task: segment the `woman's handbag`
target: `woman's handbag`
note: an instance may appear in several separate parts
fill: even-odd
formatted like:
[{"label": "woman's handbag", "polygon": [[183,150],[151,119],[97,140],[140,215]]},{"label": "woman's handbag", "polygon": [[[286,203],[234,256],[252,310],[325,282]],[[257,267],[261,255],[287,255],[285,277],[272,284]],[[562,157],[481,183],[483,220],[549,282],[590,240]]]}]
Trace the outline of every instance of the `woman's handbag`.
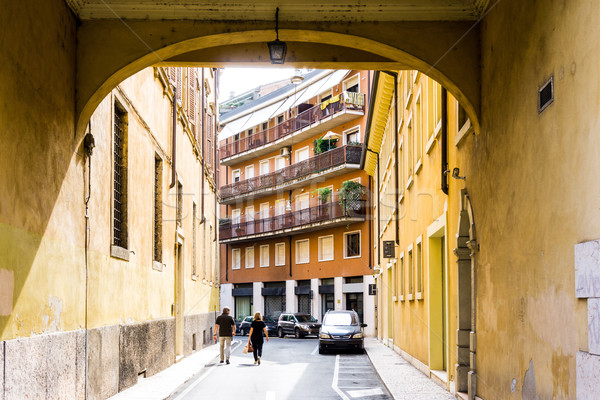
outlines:
[{"label": "woman's handbag", "polygon": [[244,347],[243,352],[245,354],[247,354],[249,352],[253,352],[253,346],[249,343]]}]

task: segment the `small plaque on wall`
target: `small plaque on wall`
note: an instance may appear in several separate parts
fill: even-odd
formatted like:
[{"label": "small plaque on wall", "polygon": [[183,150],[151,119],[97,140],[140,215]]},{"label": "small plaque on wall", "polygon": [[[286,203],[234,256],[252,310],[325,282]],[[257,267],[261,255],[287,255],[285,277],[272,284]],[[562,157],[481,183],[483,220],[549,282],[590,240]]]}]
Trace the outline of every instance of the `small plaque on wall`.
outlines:
[{"label": "small plaque on wall", "polygon": [[395,242],[393,241],[384,241],[383,244],[383,257],[386,258],[395,258]]},{"label": "small plaque on wall", "polygon": [[368,287],[368,294],[371,295],[376,295],[377,291],[376,289],[376,285],[374,284],[369,284]]}]

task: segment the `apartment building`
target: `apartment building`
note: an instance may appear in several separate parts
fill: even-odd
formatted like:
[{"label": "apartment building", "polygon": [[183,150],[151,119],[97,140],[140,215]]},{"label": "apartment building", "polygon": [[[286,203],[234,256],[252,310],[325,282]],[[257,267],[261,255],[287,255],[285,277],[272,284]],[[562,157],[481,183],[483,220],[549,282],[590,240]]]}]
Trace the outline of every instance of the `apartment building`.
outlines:
[{"label": "apartment building", "polygon": [[321,320],[325,312],[332,309],[355,309],[368,326],[367,332],[374,332],[374,296],[368,293],[373,280],[369,202],[370,178],[360,167],[370,76],[368,71],[314,70],[301,77],[291,78],[294,82],[222,116],[222,127],[219,151],[221,169],[220,180],[221,217],[219,229],[219,241],[221,245],[221,303],[232,307],[235,318],[240,319],[257,311],[275,319],[283,312],[306,312]]},{"label": "apartment building", "polygon": [[373,109],[369,119],[364,148],[362,166],[376,180],[374,194],[377,198],[373,205],[376,258],[375,264],[378,306],[378,338],[403,356],[423,372],[452,392],[464,392],[474,398],[476,390],[475,348],[469,344],[475,341],[475,328],[471,324],[472,319],[471,264],[474,242],[469,239],[471,229],[469,200],[464,191],[464,177],[452,167],[457,165],[457,147],[474,131],[457,100],[432,79],[417,71],[375,72],[372,96]]}]

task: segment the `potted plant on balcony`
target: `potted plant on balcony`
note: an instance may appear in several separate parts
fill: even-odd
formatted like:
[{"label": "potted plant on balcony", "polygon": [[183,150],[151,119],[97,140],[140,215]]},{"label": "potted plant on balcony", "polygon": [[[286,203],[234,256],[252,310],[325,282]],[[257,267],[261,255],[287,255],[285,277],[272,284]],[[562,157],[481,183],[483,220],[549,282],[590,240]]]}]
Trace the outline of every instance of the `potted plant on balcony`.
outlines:
[{"label": "potted plant on balcony", "polygon": [[226,217],[224,218],[219,218],[219,225],[229,225],[231,222],[230,218],[226,218]]},{"label": "potted plant on balcony", "polygon": [[338,200],[344,216],[348,216],[354,211],[358,211],[360,208],[360,200],[362,200],[363,196],[367,194],[367,189],[361,184],[355,181],[345,181],[342,185],[339,192],[338,196]]},{"label": "potted plant on balcony", "polygon": [[314,146],[313,150],[315,155],[320,154],[325,152],[336,148],[336,143],[338,142],[338,138],[332,138],[328,139],[324,138],[314,139]]},{"label": "potted plant on balcony", "polygon": [[314,191],[318,199],[319,203],[318,210],[319,208],[319,216],[322,218],[329,218],[330,212],[330,208],[328,203],[332,202],[331,201],[331,196],[332,190],[328,186],[324,188],[319,188]]}]

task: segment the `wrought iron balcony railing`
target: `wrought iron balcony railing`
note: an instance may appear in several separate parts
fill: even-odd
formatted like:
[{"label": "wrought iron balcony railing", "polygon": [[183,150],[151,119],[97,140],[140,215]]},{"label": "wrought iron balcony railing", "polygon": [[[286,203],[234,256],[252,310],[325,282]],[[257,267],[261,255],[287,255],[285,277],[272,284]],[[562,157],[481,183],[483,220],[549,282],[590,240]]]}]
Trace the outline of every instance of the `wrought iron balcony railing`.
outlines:
[{"label": "wrought iron balcony railing", "polygon": [[336,201],[274,216],[267,218],[253,220],[249,219],[236,223],[229,223],[221,224],[219,231],[221,241],[228,241],[234,239],[269,233],[276,234],[278,230],[284,232],[288,230],[306,227],[307,228],[316,223],[333,223],[353,219],[366,219],[366,200],[352,200],[342,205]]},{"label": "wrought iron balcony railing", "polygon": [[360,111],[364,112],[365,106],[363,93],[358,93],[344,92],[334,98],[318,104],[275,126],[230,143],[220,146],[219,151],[221,159],[225,159],[232,156],[242,153],[264,145],[285,137],[332,116],[346,110]]},{"label": "wrought iron balcony railing", "polygon": [[258,190],[263,190],[281,186],[287,183],[346,164],[360,164],[362,151],[362,147],[357,145],[346,145],[320,154],[316,156],[281,169],[277,171],[255,177],[223,186],[220,189],[221,198],[224,200],[234,197],[251,193]]}]

